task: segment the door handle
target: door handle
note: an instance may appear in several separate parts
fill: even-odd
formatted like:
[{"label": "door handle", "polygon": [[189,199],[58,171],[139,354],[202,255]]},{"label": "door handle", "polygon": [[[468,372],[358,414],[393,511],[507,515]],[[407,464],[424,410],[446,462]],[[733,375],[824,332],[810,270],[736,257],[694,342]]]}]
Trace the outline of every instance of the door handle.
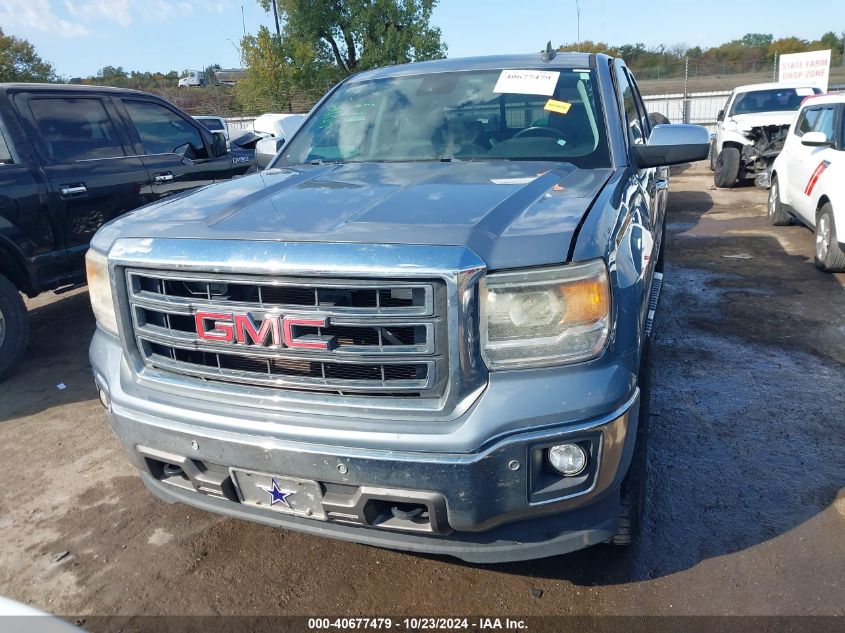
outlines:
[{"label": "door handle", "polygon": [[83,194],[87,193],[87,188],[83,182],[78,184],[68,185],[60,185],[60,192],[61,196],[66,197]]},{"label": "door handle", "polygon": [[173,174],[169,172],[154,175],[154,183],[162,183],[174,180]]}]

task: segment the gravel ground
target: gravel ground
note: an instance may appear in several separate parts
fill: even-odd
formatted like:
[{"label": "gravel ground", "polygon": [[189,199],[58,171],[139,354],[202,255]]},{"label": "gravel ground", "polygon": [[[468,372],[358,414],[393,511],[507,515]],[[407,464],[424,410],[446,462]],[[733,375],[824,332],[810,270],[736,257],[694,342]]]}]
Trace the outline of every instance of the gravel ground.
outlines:
[{"label": "gravel ground", "polygon": [[93,389],[86,353],[94,322],[84,290],[32,300],[33,344],[19,372],[0,387],[0,460],[8,482],[0,491],[0,594],[64,616],[162,614],[475,615],[802,615],[845,615],[845,415],[845,275],[823,275],[812,265],[812,234],[801,226],[768,227],[764,192],[750,187],[715,191],[705,165],[674,175],[670,202],[666,281],[657,323],[649,464],[649,491],[643,539],[627,551],[601,546],[566,556],[520,564],[476,566],[438,557],[416,556],[327,540],[219,517],[182,506],[162,504],[147,493],[108,428]]}]

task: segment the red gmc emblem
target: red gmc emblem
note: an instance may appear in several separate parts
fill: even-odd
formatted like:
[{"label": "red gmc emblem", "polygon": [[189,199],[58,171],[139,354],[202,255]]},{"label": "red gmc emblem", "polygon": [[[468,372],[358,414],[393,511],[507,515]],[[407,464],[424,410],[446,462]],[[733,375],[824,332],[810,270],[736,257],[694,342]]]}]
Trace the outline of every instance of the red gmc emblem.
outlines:
[{"label": "red gmc emblem", "polygon": [[327,350],[334,348],[335,337],[312,334],[299,334],[298,329],[302,327],[316,328],[328,326],[328,317],[301,317],[290,315],[266,315],[259,326],[250,313],[240,314],[197,311],[195,315],[196,332],[200,339],[209,341],[267,346],[269,338],[273,346],[300,349]]}]

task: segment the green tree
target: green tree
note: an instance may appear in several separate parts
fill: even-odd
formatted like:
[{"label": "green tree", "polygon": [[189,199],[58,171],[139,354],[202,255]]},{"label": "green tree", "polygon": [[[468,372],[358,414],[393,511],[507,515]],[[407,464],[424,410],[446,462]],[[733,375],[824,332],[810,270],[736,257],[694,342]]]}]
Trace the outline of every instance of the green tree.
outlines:
[{"label": "green tree", "polygon": [[219,82],[217,78],[216,71],[223,68],[218,64],[212,64],[203,68],[203,75],[205,84],[210,86],[215,85],[219,85]]},{"label": "green tree", "polygon": [[100,69],[97,73],[97,77],[101,79],[105,82],[113,82],[116,80],[128,78],[128,73],[120,66],[116,67],[109,65]]},{"label": "green tree", "polygon": [[46,82],[55,80],[56,76],[54,67],[37,55],[32,44],[24,39],[5,35],[0,28],[0,82]]},{"label": "green tree", "polygon": [[445,57],[446,46],[440,40],[440,30],[430,25],[430,17],[437,0],[257,0],[267,12],[275,10],[281,20],[279,36],[262,26],[257,34],[244,37],[241,42],[242,56],[247,71],[236,87],[237,100],[250,112],[282,111],[305,111],[332,85],[352,73],[380,66]]},{"label": "green tree", "polygon": [[737,42],[748,47],[766,48],[773,43],[773,34],[748,33]]},{"label": "green tree", "polygon": [[776,53],[780,55],[803,52],[809,51],[809,43],[805,40],[794,37],[788,37],[773,41],[768,48],[769,55],[773,55]]},{"label": "green tree", "polygon": [[441,58],[445,56],[446,47],[441,41],[440,29],[430,25],[431,14],[438,0],[257,0],[267,12],[273,9],[273,2],[283,25],[281,36],[284,43],[291,45],[301,53],[309,47],[316,61],[331,61],[342,76],[358,71],[386,65]]}]

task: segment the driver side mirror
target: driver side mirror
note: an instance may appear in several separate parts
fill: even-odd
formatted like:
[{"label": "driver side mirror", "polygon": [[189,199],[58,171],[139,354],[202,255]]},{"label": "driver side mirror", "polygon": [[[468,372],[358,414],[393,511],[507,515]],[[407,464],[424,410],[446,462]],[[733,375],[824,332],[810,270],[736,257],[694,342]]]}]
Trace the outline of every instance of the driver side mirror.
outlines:
[{"label": "driver side mirror", "polygon": [[260,140],[256,143],[255,150],[255,160],[256,166],[260,169],[264,169],[273,159],[285,143],[285,139],[277,137],[268,137]]},{"label": "driver side mirror", "polygon": [[806,146],[815,147],[831,146],[833,143],[824,132],[816,131],[812,131],[804,134],[801,138],[801,143]]},{"label": "driver side mirror", "polygon": [[648,168],[672,165],[704,160],[708,158],[710,149],[710,136],[706,128],[697,125],[683,124],[655,125],[646,145],[633,145],[633,152],[637,168]]},{"label": "driver side mirror", "polygon": [[226,137],[223,132],[212,132],[213,139],[212,150],[215,158],[227,155],[229,152]]},{"label": "driver side mirror", "polygon": [[716,119],[719,123],[720,122],[724,120],[725,111],[726,110],[722,109],[718,111]]}]

